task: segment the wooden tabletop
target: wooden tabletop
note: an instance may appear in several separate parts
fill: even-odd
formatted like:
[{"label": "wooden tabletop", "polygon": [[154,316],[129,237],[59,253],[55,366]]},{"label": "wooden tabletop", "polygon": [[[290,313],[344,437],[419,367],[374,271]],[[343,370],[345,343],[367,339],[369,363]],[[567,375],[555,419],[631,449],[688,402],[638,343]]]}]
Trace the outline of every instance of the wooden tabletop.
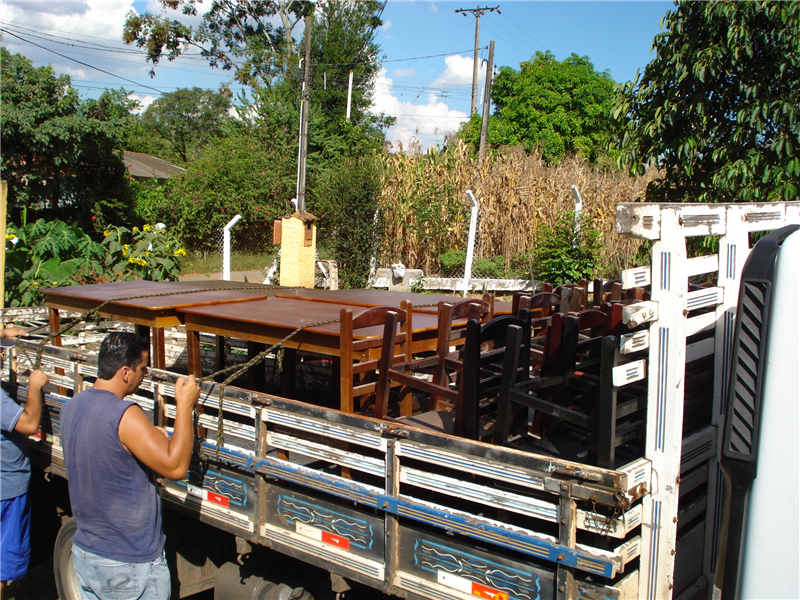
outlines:
[{"label": "wooden tabletop", "polygon": [[[273,297],[241,303],[179,308],[178,312],[184,315],[187,328],[196,331],[207,331],[204,327],[214,322],[215,330],[225,329],[227,325],[237,325],[231,328],[231,337],[238,337],[242,332],[241,325],[250,325],[257,328],[265,327],[280,328],[288,332],[305,325],[332,320],[337,322],[310,328],[305,331],[338,337],[340,330],[339,320],[342,308],[352,310],[354,317],[367,308],[346,304],[305,300],[294,298]],[[415,312],[412,320],[414,332],[438,329],[436,315],[426,313],[420,315]],[[358,330],[358,337],[363,338],[383,335],[383,326],[376,326]]]},{"label": "wooden tabletop", "polygon": [[[262,288],[208,290],[207,286],[192,286],[175,282],[130,281],[54,288],[40,290],[45,294],[48,303],[63,305],[73,304],[82,307],[89,303],[98,305],[108,301],[113,302],[102,311],[113,314],[114,306],[135,307],[154,311],[174,309],[179,307],[198,306],[228,302],[243,301],[268,297]],[[160,296],[156,294],[169,294]]]},{"label": "wooden tabletop", "polygon": [[[292,297],[324,302],[333,302],[367,307],[378,306],[388,306],[399,307],[403,299],[411,302],[416,312],[437,313],[437,304],[441,301],[452,303],[456,303],[464,299],[460,296],[439,294],[438,295],[370,289],[338,290],[314,290],[302,289],[280,290],[274,295],[285,298]],[[495,314],[510,314],[511,308],[511,302],[499,302],[495,301]]]}]

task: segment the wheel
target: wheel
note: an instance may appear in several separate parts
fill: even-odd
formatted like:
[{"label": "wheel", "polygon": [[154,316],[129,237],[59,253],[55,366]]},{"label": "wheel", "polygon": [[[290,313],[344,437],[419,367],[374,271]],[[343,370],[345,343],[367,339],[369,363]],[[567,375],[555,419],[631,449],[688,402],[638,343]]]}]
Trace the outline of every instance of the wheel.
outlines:
[{"label": "wheel", "polygon": [[77,529],[77,524],[74,518],[70,518],[61,526],[55,542],[53,559],[55,583],[60,600],[80,600],[81,596],[79,583],[73,567],[71,551],[72,545],[72,539]]}]

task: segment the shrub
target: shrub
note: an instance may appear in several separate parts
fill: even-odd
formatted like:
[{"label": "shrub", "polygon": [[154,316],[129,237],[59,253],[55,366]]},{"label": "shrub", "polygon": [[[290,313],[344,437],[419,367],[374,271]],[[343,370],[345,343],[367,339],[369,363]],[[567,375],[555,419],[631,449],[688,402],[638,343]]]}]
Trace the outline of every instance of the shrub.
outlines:
[{"label": "shrub", "polygon": [[146,224],[140,229],[134,226],[131,231],[124,227],[114,227],[104,232],[103,245],[106,251],[104,261],[105,275],[112,280],[129,280],[140,279],[158,281],[173,281],[178,279],[181,262],[186,255],[185,251],[180,245],[176,236],[165,228],[159,228]]},{"label": "shrub", "polygon": [[333,253],[338,264],[340,286],[346,289],[364,288],[368,281],[371,257],[375,255],[377,242],[374,216],[378,206],[378,197],[381,191],[381,177],[377,161],[371,157],[346,159],[340,169],[330,170],[320,184],[312,210],[313,214],[319,217],[320,235]]},{"label": "shrub", "polygon": [[451,250],[439,256],[439,262],[441,266],[441,275],[448,277],[452,277],[463,276],[466,258],[466,252],[463,250]]},{"label": "shrub", "polygon": [[28,306],[42,304],[45,299],[38,289],[76,285],[93,282],[102,271],[103,247],[92,239],[78,227],[58,220],[48,221],[39,219],[33,223],[25,223],[21,228],[9,222],[6,237],[5,305],[10,306]]},{"label": "shrub", "polygon": [[576,224],[576,212],[569,210],[560,213],[553,228],[544,223],[539,224],[536,230],[536,245],[532,253],[534,273],[538,279],[556,284],[575,282],[584,277],[591,277],[598,268],[600,254],[602,247],[599,241],[599,232],[592,228],[591,219],[584,213],[580,215]]}]

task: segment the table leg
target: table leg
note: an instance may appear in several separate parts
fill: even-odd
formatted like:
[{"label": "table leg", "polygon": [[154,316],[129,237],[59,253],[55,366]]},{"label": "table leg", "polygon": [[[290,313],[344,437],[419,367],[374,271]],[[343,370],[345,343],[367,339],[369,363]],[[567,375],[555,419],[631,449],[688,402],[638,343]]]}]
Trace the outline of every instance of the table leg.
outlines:
[{"label": "table leg", "polygon": [[[49,308],[48,312],[50,333],[53,334],[59,331],[60,327],[60,317],[57,309]],[[60,335],[57,335],[52,338],[50,343],[54,346],[61,347],[62,345],[62,339]],[[56,392],[63,396],[67,395],[67,390],[60,386],[56,386]],[[63,368],[55,368],[55,372],[58,376],[66,374]]]},{"label": "table leg", "polygon": [[[247,376],[249,389],[256,391],[263,392],[266,386],[265,371],[265,366],[263,361],[249,368]],[[247,352],[248,360],[250,360],[266,349],[266,345],[261,343],[247,341]]]},{"label": "table leg", "polygon": [[163,328],[155,328],[152,335],[153,355],[151,362],[154,368],[163,370],[166,369],[165,342],[165,333]]},{"label": "table leg", "polygon": [[197,378],[202,377],[202,364],[200,354],[200,332],[187,330],[186,332],[187,340],[187,354],[188,374],[194,374]]},{"label": "table leg", "polygon": [[280,379],[281,377],[281,396],[291,399],[295,397],[296,365],[296,349],[285,348],[281,368]]},{"label": "table leg", "polygon": [[[215,338],[215,372],[218,372],[225,368],[226,362],[225,337],[217,335]],[[216,378],[218,382],[225,380],[225,375],[221,375]]]}]

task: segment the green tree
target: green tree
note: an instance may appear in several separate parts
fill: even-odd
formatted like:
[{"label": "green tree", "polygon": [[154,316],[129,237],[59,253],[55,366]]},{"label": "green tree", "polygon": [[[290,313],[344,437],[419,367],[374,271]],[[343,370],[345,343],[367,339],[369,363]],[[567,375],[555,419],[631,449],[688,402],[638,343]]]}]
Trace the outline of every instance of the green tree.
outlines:
[{"label": "green tree", "polygon": [[[611,136],[610,114],[615,85],[608,72],[597,72],[588,58],[573,54],[559,62],[550,51],[536,53],[531,60],[521,63],[519,72],[507,66],[500,69],[492,87],[492,99],[495,109],[489,120],[488,143],[493,146],[512,146],[522,144],[528,151],[539,150],[545,160],[556,161],[568,153],[580,154],[593,161],[608,144]],[[463,125],[460,136],[477,148],[479,144],[481,118],[474,114],[472,120]]]},{"label": "green tree", "polygon": [[320,238],[331,240],[338,266],[340,282],[343,288],[352,289],[366,287],[370,268],[370,260],[377,250],[376,229],[374,219],[381,190],[381,173],[379,161],[375,157],[347,158],[339,169],[330,170],[321,183],[319,197],[313,208],[314,214],[320,218]]},{"label": "green tree", "polygon": [[625,134],[618,139],[631,172],[641,173],[647,164],[662,170],[664,175],[648,187],[647,200],[714,202],[719,201],[766,201],[796,198],[800,173],[800,121],[800,2],[708,2],[682,2],[661,21],[663,30],[654,40],[655,58],[648,64],[642,77],[624,86],[616,100],[613,112]]},{"label": "green tree", "polygon": [[[252,88],[271,87],[274,81],[281,81],[289,65],[295,63],[296,46],[291,33],[297,23],[313,5],[308,2],[289,0],[215,0],[198,25],[189,26],[167,16],[150,13],[139,14],[134,11],[128,13],[124,27],[123,40],[144,49],[154,69],[162,58],[173,60],[191,47],[199,51],[211,66],[233,71],[235,80]],[[174,10],[193,17],[197,15],[197,6],[202,0],[159,0],[165,12]],[[273,24],[277,16],[281,25]]]},{"label": "green tree", "polygon": [[99,99],[83,102],[76,91],[70,87],[70,78],[65,76],[56,77],[50,67],[34,68],[29,60],[18,54],[12,55],[4,48],[0,48],[2,76],[0,127],[2,131],[2,178],[9,181],[9,219],[19,220],[22,210],[28,208],[32,217],[45,216],[49,219],[60,218],[89,229],[94,225],[99,228],[106,222],[116,220],[126,210],[127,202],[126,170],[118,152],[130,121],[124,114],[128,105],[122,102],[118,94],[108,92]]},{"label": "green tree", "polygon": [[273,219],[293,211],[289,200],[292,196],[295,181],[291,166],[296,158],[292,155],[287,156],[273,151],[269,142],[261,137],[229,137],[212,146],[208,146],[202,154],[188,166],[187,172],[176,178],[171,179],[165,189],[150,189],[138,194],[136,212],[143,220],[164,222],[178,233],[192,250],[218,250],[220,238],[218,231],[237,213],[242,215],[243,221],[239,228],[258,224],[271,231]]},{"label": "green tree", "polygon": [[159,157],[184,165],[198,156],[201,149],[210,141],[223,135],[226,130],[226,125],[232,118],[228,113],[231,106],[229,97],[221,93],[194,87],[190,89],[185,88],[165,94],[153,102],[142,115],[139,122],[140,135],[145,139],[154,140],[150,142],[152,148],[156,149],[163,148],[166,142],[167,154],[160,153]]}]

